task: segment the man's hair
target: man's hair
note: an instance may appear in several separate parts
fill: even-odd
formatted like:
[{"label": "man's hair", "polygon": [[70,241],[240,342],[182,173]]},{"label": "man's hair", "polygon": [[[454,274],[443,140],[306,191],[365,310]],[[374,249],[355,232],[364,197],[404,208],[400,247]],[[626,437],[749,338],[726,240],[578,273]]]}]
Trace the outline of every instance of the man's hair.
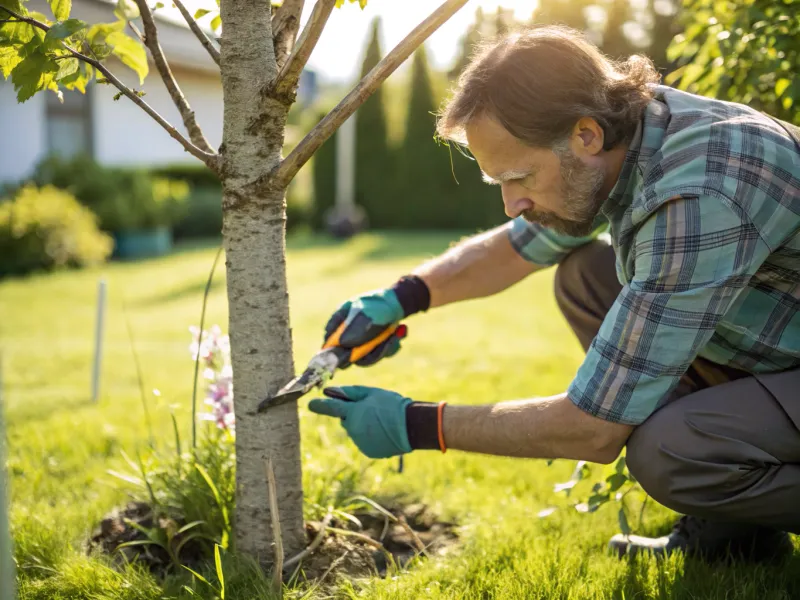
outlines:
[{"label": "man's hair", "polygon": [[440,113],[436,129],[440,137],[465,144],[465,126],[474,119],[486,115],[493,117],[513,135],[531,146],[548,147],[566,138],[580,118],[593,117],[604,130],[604,148],[609,149],[632,138],[646,106],[653,96],[652,83],[659,82],[659,76],[650,60],[642,56],[633,56],[618,63],[605,56],[578,31],[558,26],[534,26],[512,32],[479,47],[460,78],[454,93]]}]

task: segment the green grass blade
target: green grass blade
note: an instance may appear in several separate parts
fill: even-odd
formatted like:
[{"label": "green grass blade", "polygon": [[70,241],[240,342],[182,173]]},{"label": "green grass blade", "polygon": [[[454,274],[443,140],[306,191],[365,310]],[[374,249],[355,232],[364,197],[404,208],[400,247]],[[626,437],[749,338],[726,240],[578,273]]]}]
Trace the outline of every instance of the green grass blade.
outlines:
[{"label": "green grass blade", "polygon": [[184,569],[190,572],[195,578],[209,586],[212,590],[216,591],[214,585],[210,583],[207,579],[189,567],[185,565],[181,565]]},{"label": "green grass blade", "polygon": [[172,422],[175,439],[176,451],[178,462],[178,467],[180,471],[181,464],[180,460],[182,455],[182,451],[180,435],[176,417],[173,411],[170,414]]},{"label": "green grass blade", "polygon": [[220,595],[222,600],[224,600],[225,596],[225,588],[224,575],[221,562],[220,551],[220,546],[215,543],[215,564],[218,580],[220,584]]},{"label": "green grass blade", "polygon": [[4,423],[3,383],[2,378],[2,355],[0,355],[0,597],[12,599],[15,597],[15,568],[13,556],[7,507],[8,488],[6,471],[5,442],[6,437]]},{"label": "green grass blade", "polygon": [[130,346],[134,362],[141,399],[142,406],[145,418],[146,425],[148,432],[149,445],[154,448],[155,440],[154,433],[148,405],[147,398],[141,366],[138,354],[136,350],[134,338],[129,316],[126,305],[123,301],[123,309]]},{"label": "green grass blade", "polygon": [[197,441],[196,430],[196,426],[197,418],[196,414],[197,392],[200,357],[199,347],[202,341],[202,337],[207,306],[207,302],[216,267],[223,250],[223,246],[220,246],[215,256],[204,291],[198,337],[198,351],[195,363],[192,398],[192,449],[195,450]]}]

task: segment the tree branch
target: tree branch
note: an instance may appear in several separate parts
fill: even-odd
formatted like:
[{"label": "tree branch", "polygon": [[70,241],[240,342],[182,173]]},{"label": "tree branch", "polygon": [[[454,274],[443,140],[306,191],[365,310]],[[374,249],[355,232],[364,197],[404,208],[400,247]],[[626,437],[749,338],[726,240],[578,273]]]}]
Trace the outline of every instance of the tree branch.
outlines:
[{"label": "tree branch", "polygon": [[272,18],[272,34],[276,60],[279,70],[285,63],[287,58],[295,46],[295,40],[300,24],[300,19],[304,4],[304,0],[283,0],[283,3],[275,10],[275,14]]},{"label": "tree branch", "polygon": [[[97,60],[89,57],[62,42],[61,45],[74,57],[90,65],[105,76],[105,78],[123,94],[145,111],[149,115],[172,137],[182,145],[185,150],[203,162],[215,172],[219,172],[219,155],[206,152],[194,145],[179,132],[133,90],[125,85]],[[1,5],[0,8],[16,19],[38,28],[46,32],[51,28],[47,25],[33,18],[23,16]]]},{"label": "tree branch", "polygon": [[135,0],[138,7],[144,28],[144,43],[149,50],[159,73],[174,103],[180,114],[191,141],[204,152],[214,153],[197,122],[193,111],[173,75],[158,39],[158,34],[153,15],[146,0]]},{"label": "tree branch", "polygon": [[317,0],[309,20],[304,28],[291,53],[283,65],[277,78],[276,89],[279,94],[286,94],[293,90],[312,52],[318,41],[330,15],[335,5],[336,0]]},{"label": "tree branch", "polygon": [[178,8],[188,25],[200,42],[206,49],[214,62],[219,66],[220,64],[220,53],[186,8],[181,0],[173,0],[174,5]]},{"label": "tree branch", "polygon": [[466,4],[467,0],[446,0],[428,17],[413,30],[363,78],[351,92],[308,133],[262,184],[285,188],[299,170],[315,152],[355,111],[401,63],[405,61],[432,33],[462,7]]}]

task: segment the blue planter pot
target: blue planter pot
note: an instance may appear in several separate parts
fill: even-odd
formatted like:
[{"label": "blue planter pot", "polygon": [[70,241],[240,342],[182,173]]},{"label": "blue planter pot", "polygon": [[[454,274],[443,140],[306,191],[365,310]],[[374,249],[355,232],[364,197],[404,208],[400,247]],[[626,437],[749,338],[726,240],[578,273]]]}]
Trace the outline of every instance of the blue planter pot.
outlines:
[{"label": "blue planter pot", "polygon": [[114,257],[125,260],[132,260],[166,255],[172,249],[172,235],[169,227],[163,226],[144,230],[121,231],[114,234],[115,244]]}]

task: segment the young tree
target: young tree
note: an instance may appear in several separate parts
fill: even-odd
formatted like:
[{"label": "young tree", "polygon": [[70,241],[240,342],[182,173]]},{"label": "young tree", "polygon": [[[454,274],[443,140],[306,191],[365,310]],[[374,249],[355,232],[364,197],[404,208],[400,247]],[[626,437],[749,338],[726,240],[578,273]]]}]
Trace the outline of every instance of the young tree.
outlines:
[{"label": "young tree", "polygon": [[401,203],[384,209],[392,211],[393,216],[390,223],[397,227],[415,227],[424,213],[426,226],[446,228],[451,224],[457,204],[456,185],[452,175],[449,156],[446,149],[432,142],[435,131],[435,112],[438,104],[432,85],[425,48],[421,46],[414,54],[410,79],[410,94],[406,116],[405,133],[398,160],[399,174],[397,186],[401,193]]},{"label": "young tree", "polygon": [[[271,459],[277,482],[278,504],[284,551],[294,554],[304,546],[299,426],[295,403],[256,413],[259,400],[276,391],[294,375],[285,267],[285,192],[290,181],[317,149],[433,31],[465,4],[467,0],[446,0],[402,41],[285,157],[281,157],[287,114],[296,97],[297,81],[334,7],[345,0],[318,0],[303,31],[298,35],[304,0],[285,0],[277,9],[266,1],[220,0],[222,35],[218,49],[179,0],[172,0],[221,71],[224,103],[223,143],[217,151],[209,146],[164,56],[150,5],[144,0],[118,0],[116,23],[90,25],[70,17],[71,0],[49,0],[54,19],[28,11],[21,0],[0,0],[0,66],[5,77],[11,77],[21,102],[38,92],[63,87],[83,90],[90,80],[111,84],[155,119],[183,148],[215,171],[223,185],[223,238],[226,255],[229,322],[236,393],[237,510],[236,519],[236,548],[266,563],[270,558],[272,539],[265,465]],[[140,16],[144,43],[183,120],[186,135],[158,114],[137,91],[127,86],[110,71],[104,60],[113,54],[144,77],[147,67],[145,54],[138,42],[123,32],[127,22]]]}]

